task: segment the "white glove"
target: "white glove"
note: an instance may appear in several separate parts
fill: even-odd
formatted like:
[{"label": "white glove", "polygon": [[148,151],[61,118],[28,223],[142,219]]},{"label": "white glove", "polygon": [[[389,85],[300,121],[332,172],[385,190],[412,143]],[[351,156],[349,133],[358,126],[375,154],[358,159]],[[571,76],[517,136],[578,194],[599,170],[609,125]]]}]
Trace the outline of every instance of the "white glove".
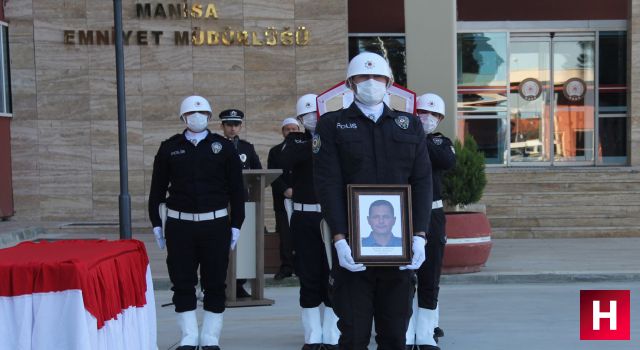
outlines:
[{"label": "white glove", "polygon": [[410,269],[411,270],[415,270],[419,269],[422,264],[426,259],[425,247],[426,241],[423,237],[413,235],[413,241],[412,248],[413,254],[412,261],[410,265],[400,266],[400,270]]},{"label": "white glove", "polygon": [[352,272],[357,272],[366,270],[366,267],[362,264],[356,264],[353,259],[351,250],[345,239],[340,239],[334,243],[335,248],[336,248],[340,266]]},{"label": "white glove", "polygon": [[240,236],[240,229],[234,228],[232,226],[231,231],[231,239],[230,250],[234,250],[237,244],[237,242]]},{"label": "white glove", "polygon": [[154,226],[153,231],[157,245],[158,245],[159,249],[164,249],[166,245],[166,242],[162,232],[162,227],[155,227]]}]

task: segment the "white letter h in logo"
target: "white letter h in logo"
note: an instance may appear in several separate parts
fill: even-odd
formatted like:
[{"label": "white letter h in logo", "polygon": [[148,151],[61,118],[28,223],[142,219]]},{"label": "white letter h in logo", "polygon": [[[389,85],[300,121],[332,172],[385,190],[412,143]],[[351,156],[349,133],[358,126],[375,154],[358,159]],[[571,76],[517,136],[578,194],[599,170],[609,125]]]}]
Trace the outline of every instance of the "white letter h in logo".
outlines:
[{"label": "white letter h in logo", "polygon": [[617,308],[617,304],[615,300],[610,300],[610,312],[600,312],[600,301],[596,300],[593,300],[593,330],[600,330],[600,320],[603,318],[609,318],[609,326],[610,330],[617,330],[617,315],[616,310]]}]

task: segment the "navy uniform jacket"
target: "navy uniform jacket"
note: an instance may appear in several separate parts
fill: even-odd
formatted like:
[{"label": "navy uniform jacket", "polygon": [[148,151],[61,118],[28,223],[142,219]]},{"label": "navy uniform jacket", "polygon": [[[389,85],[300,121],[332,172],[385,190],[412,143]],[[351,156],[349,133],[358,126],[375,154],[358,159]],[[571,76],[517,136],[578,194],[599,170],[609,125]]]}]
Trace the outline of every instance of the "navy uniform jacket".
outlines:
[{"label": "navy uniform jacket", "polygon": [[433,189],[433,199],[434,201],[442,199],[442,177],[444,172],[451,169],[455,166],[456,160],[455,154],[451,140],[440,133],[427,134],[427,147],[432,165]]},{"label": "navy uniform jacket", "polygon": [[262,169],[261,163],[253,145],[245,140],[237,139],[232,141],[236,147],[239,156],[242,163],[242,169]]},{"label": "navy uniform jacket", "polygon": [[196,147],[186,139],[183,132],[163,141],[155,157],[148,204],[149,216],[154,227],[162,226],[158,208],[159,204],[166,201],[167,207],[174,210],[191,213],[203,213],[226,208],[230,205],[230,222],[232,227],[240,228],[244,220],[244,189],[242,177],[242,166],[237,153],[232,143],[224,137],[210,132]]},{"label": "navy uniform jacket", "polygon": [[307,131],[303,132],[290,132],[285,140],[285,146],[281,153],[281,163],[286,168],[291,170],[292,175],[293,201],[297,203],[310,204],[318,203],[314,186],[313,173],[312,137],[310,132]]},{"label": "navy uniform jacket", "polygon": [[393,111],[385,105],[383,113],[376,123],[365,116],[353,102],[350,107],[323,115],[319,121],[313,142],[314,164],[314,179],[323,214],[334,234],[346,234],[348,230],[346,188],[347,184],[410,184],[412,192],[413,222],[413,232],[428,232],[432,200],[432,187],[431,164],[426,145],[426,141],[420,120],[415,116],[409,113]]},{"label": "navy uniform jacket", "polygon": [[279,144],[271,148],[268,155],[268,169],[282,169],[283,173],[271,183],[273,200],[274,211],[285,211],[284,204],[284,191],[291,187],[291,176],[290,171],[283,166],[281,162],[281,152],[285,143],[284,141]]}]

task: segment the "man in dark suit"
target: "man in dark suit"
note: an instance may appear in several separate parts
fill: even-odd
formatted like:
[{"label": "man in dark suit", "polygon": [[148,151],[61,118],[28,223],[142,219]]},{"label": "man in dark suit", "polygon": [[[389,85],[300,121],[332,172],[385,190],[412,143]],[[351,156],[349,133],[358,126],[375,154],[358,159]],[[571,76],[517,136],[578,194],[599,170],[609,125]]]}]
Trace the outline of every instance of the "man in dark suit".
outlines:
[{"label": "man in dark suit", "polygon": [[[268,169],[282,169],[284,173],[271,183],[276,225],[276,231],[279,233],[280,243],[279,247],[281,264],[279,270],[274,277],[275,280],[280,280],[293,275],[293,245],[288,218],[284,203],[285,198],[292,198],[291,174],[289,169],[285,169],[280,159],[285,142],[284,140],[270,149],[268,156]],[[299,124],[295,118],[287,118],[283,121],[281,130],[284,138],[291,132],[300,132]]]}]

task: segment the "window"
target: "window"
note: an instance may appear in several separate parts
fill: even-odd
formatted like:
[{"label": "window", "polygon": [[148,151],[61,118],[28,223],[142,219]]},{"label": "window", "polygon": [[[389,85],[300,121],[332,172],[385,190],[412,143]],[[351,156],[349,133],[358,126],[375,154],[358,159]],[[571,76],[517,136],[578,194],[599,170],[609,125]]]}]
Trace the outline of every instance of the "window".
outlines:
[{"label": "window", "polygon": [[381,35],[377,36],[351,36],[349,39],[349,61],[358,54],[364,51],[373,52],[379,54],[387,59],[393,72],[395,83],[406,87],[407,83],[406,76],[406,59],[405,40],[404,36],[390,36]]},{"label": "window", "polygon": [[8,116],[12,114],[10,83],[9,64],[8,43],[8,28],[6,23],[0,21],[0,28],[2,32],[0,34],[0,90],[0,115]]},{"label": "window", "polygon": [[626,67],[627,63],[626,41],[627,43],[626,31],[604,31],[599,33],[599,54],[598,95],[599,99],[598,118],[598,138],[597,163],[605,165],[622,165],[627,164],[627,133],[628,123]]},{"label": "window", "polygon": [[512,166],[628,165],[628,130],[629,126],[627,92],[627,39],[625,31],[591,31],[571,32],[481,32],[459,33],[457,37],[457,73],[458,77],[457,134],[460,139],[470,135],[474,137],[488,164]]},{"label": "window", "polygon": [[459,33],[457,41],[457,83],[458,87],[457,108],[458,112],[457,135],[461,139],[470,134],[478,144],[479,151],[483,151],[487,164],[505,164],[507,129],[507,33],[496,33]]}]

